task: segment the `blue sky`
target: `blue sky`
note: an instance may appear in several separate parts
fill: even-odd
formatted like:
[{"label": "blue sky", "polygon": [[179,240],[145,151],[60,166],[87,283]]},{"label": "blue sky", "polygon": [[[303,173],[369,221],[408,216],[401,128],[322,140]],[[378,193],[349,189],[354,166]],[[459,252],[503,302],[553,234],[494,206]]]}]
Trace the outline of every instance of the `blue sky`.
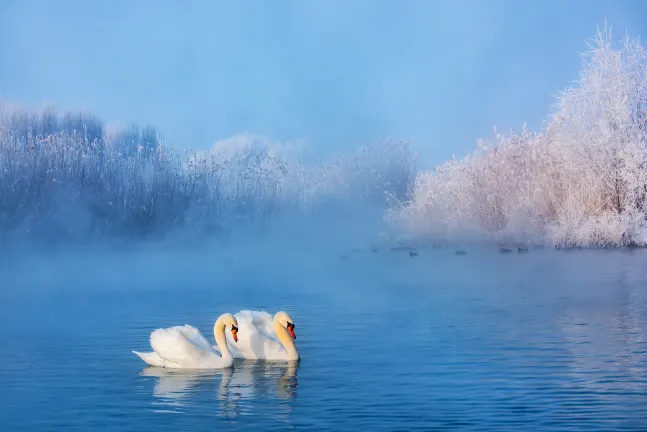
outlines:
[{"label": "blue sky", "polygon": [[5,0],[0,2],[0,98],[32,105],[51,103],[62,109],[90,109],[107,122],[154,124],[174,146],[209,147],[214,141],[242,132],[261,134],[275,140],[304,140],[320,152],[342,151],[386,137],[415,138],[426,166],[473,151],[477,138],[490,136],[494,125],[503,131],[520,128],[524,120],[535,130],[550,112],[555,95],[579,75],[579,53],[587,49],[585,43],[606,20],[619,38],[627,31],[638,37],[647,31],[647,2],[637,1],[390,1],[372,0],[230,1],[74,0],[45,1]]}]

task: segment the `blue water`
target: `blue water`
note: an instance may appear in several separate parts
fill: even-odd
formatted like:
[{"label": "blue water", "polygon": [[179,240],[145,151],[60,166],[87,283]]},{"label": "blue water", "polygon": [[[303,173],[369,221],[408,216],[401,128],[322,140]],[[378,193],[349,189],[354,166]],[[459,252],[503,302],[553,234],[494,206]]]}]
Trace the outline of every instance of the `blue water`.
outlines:
[{"label": "blue water", "polygon": [[[4,285],[0,291],[1,360],[0,427],[1,431],[244,430],[547,430],[647,430],[647,253],[643,251],[532,251],[527,254],[500,255],[494,251],[470,251],[467,256],[455,256],[452,250],[425,250],[417,258],[396,252],[358,253],[346,260],[311,249],[280,257],[270,253],[250,257],[177,252],[150,256],[71,254],[64,257],[50,255],[5,261],[0,271]],[[303,358],[299,366],[237,362],[232,370],[207,372],[173,372],[147,367],[131,350],[149,350],[148,337],[154,328],[189,323],[213,341],[212,322],[222,313],[250,309],[289,311],[296,323],[297,344]]]}]

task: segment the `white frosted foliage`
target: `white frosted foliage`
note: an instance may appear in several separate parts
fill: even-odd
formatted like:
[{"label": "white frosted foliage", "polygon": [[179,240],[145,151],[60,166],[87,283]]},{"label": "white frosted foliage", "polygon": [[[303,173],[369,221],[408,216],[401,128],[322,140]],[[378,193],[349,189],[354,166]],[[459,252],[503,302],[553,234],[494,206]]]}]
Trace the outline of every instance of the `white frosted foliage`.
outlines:
[{"label": "white frosted foliage", "polygon": [[354,153],[332,156],[319,163],[305,163],[300,143],[277,143],[261,136],[243,134],[219,141],[207,150],[178,150],[166,144],[153,128],[132,126],[126,128],[104,127],[101,121],[87,113],[73,113],[60,116],[51,108],[38,112],[0,102],[0,236],[8,234],[55,242],[71,240],[83,241],[95,237],[100,238],[158,236],[180,229],[209,233],[221,232],[242,221],[264,221],[278,214],[296,215],[326,211],[333,203],[372,204],[386,210],[390,196],[404,197],[409,184],[415,176],[414,159],[406,142],[387,141],[361,148]]},{"label": "white frosted foliage", "polygon": [[636,39],[628,38],[616,46],[612,42],[610,30],[605,29],[597,33],[590,50],[584,56],[579,80],[559,96],[555,111],[540,133],[531,133],[524,127],[520,133],[507,137],[496,133],[493,142],[480,142],[476,152],[462,160],[451,160],[431,171],[418,173],[407,200],[390,209],[388,218],[410,237],[493,239],[501,241],[537,242],[563,246],[604,247],[646,243],[647,153],[647,54]]}]

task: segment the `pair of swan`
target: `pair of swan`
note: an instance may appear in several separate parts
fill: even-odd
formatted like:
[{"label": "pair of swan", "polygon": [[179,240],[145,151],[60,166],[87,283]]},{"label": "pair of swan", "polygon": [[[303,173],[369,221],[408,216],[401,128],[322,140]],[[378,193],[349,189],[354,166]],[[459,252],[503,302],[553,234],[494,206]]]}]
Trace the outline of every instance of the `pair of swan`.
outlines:
[{"label": "pair of swan", "polygon": [[[232,367],[234,358],[275,361],[298,361],[300,356],[295,344],[294,322],[288,314],[282,311],[272,316],[266,312],[244,310],[235,315],[228,313],[221,315],[214,324],[214,333],[216,346],[212,346],[197,329],[189,325],[158,329],[151,333],[150,342],[153,352],[144,353],[132,351],[144,361],[152,366],[181,369],[216,369]],[[226,333],[228,327],[230,332]]]}]

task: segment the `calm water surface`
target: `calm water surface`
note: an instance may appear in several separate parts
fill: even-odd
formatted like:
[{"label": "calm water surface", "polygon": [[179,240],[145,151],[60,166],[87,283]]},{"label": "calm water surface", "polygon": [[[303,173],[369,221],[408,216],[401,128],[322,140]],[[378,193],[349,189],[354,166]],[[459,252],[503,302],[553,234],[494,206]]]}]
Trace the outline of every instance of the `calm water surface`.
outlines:
[{"label": "calm water surface", "polygon": [[[451,251],[424,251],[417,257],[388,252],[359,254],[347,260],[317,260],[316,251],[307,251],[313,258],[291,267],[286,261],[251,260],[246,267],[231,260],[218,267],[190,257],[155,259],[140,264],[129,258],[107,260],[84,255],[47,267],[42,258],[0,268],[4,286],[0,290],[1,359],[0,430],[156,430],[524,430],[647,430],[647,254],[642,251],[586,252],[565,253],[545,250],[522,255],[475,252],[455,257]],[[251,308],[270,311],[287,310],[296,321],[297,344],[303,358],[299,365],[240,362],[227,371],[170,371],[147,367],[131,350],[149,350],[148,337],[154,328],[189,323],[213,341],[212,324],[221,313]]]}]

